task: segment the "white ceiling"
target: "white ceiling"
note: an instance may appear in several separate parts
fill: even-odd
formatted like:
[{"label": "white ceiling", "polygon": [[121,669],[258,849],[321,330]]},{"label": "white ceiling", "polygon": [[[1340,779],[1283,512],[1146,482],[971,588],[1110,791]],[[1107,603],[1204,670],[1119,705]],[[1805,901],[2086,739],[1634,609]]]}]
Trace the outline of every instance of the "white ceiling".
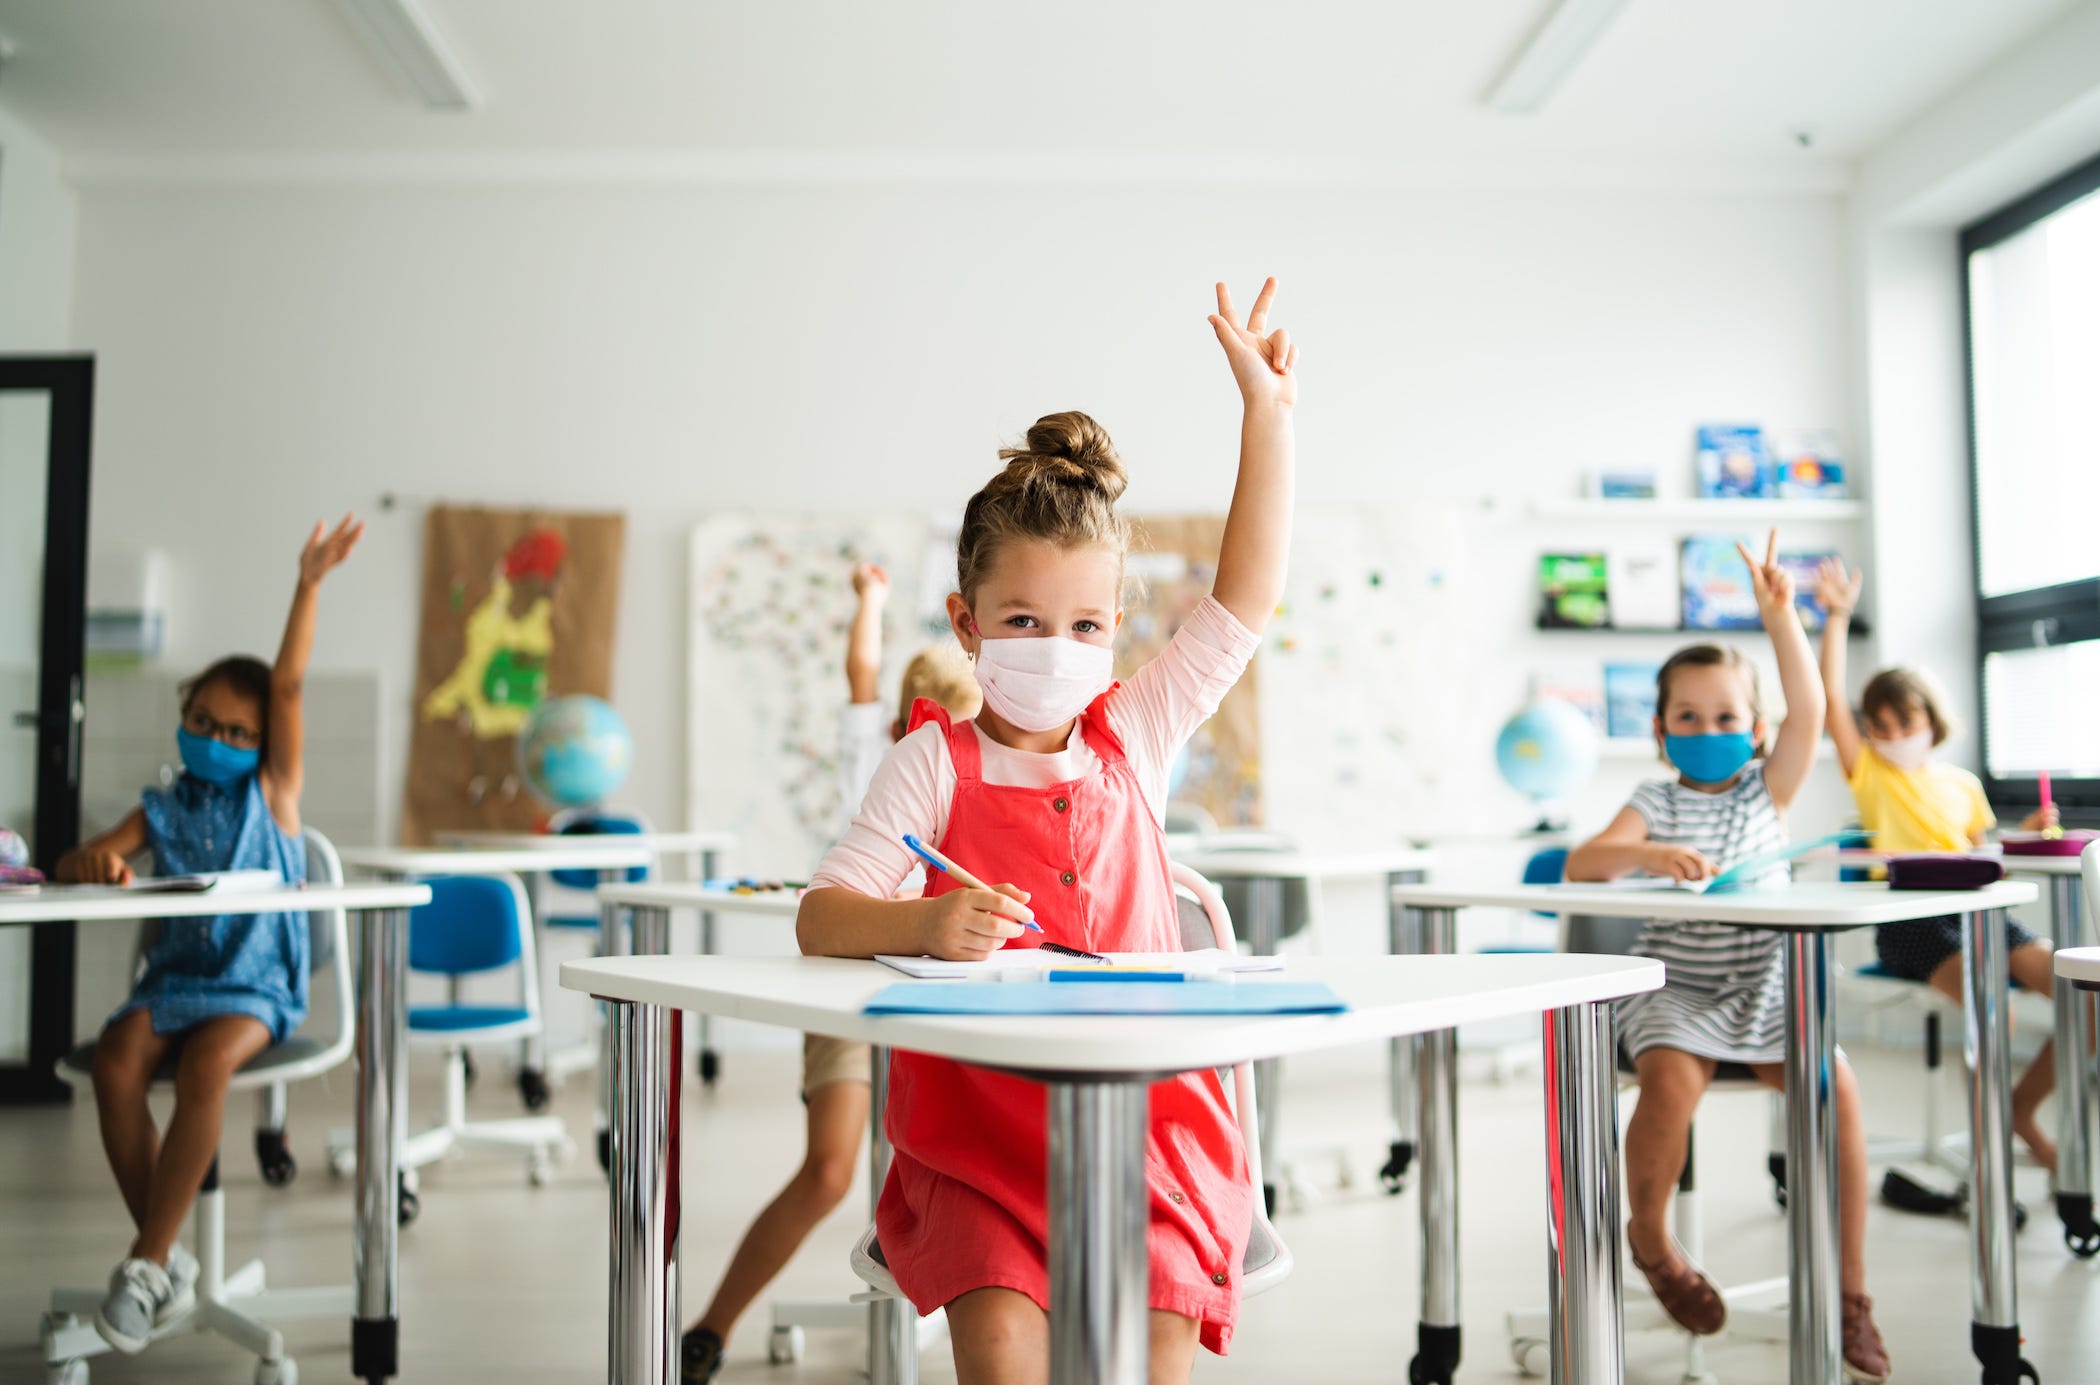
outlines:
[{"label": "white ceiling", "polygon": [[[1841,170],[1994,56],[2074,4],[2060,0],[1632,0],[1541,116],[1500,116],[1480,96],[1549,7],[1548,0],[1064,0],[1030,5],[986,0],[423,0],[485,97],[473,113],[429,112],[397,86],[329,0],[0,0],[0,31],[18,50],[0,73],[0,105],[53,142],[78,170],[177,169],[211,159],[441,157],[950,159],[1185,160],[1225,169],[1242,159],[1273,168],[1301,160],[1358,166],[1668,160]],[[1812,151],[1794,146],[1798,128],[1817,132]]]}]

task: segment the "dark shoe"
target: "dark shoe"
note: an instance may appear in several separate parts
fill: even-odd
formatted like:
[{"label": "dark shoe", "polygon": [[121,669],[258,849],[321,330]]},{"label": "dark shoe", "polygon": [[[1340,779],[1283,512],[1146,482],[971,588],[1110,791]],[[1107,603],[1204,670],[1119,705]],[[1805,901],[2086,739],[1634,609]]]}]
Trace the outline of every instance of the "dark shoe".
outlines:
[{"label": "dark shoe", "polygon": [[1841,1299],[1842,1356],[1846,1379],[1856,1385],[1883,1385],[1890,1377],[1891,1365],[1881,1336],[1873,1320],[1871,1298],[1864,1293],[1845,1293]]},{"label": "dark shoe", "polygon": [[1673,1245],[1669,1259],[1660,1265],[1645,1265],[1633,1247],[1629,1227],[1628,1238],[1629,1255],[1635,1267],[1643,1273],[1654,1296],[1669,1317],[1687,1332],[1700,1336],[1714,1335],[1726,1325],[1727,1311],[1725,1301],[1712,1281]]},{"label": "dark shoe", "polygon": [[684,1333],[681,1339],[681,1385],[708,1385],[720,1371],[723,1362],[724,1342],[717,1334],[708,1328],[696,1327]]}]

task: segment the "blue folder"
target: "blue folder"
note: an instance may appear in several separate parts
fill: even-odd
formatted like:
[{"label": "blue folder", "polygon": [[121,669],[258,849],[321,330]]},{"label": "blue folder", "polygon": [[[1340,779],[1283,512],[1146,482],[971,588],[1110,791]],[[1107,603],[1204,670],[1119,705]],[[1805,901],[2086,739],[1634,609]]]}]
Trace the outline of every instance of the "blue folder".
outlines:
[{"label": "blue folder", "polygon": [[913,982],[892,984],[875,994],[864,1008],[867,1014],[1057,1015],[1229,1015],[1322,1014],[1345,1012],[1347,1006],[1328,984],[1309,982],[1244,983],[1209,981],[1146,984],[1094,982],[1051,984],[1030,981],[997,983]]}]

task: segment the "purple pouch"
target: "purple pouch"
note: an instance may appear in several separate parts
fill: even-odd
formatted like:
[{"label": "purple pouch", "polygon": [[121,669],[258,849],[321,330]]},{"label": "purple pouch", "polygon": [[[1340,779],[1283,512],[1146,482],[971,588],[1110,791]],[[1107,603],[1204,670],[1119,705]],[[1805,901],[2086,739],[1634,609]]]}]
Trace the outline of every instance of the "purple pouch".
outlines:
[{"label": "purple pouch", "polygon": [[1937,854],[1893,855],[1886,862],[1889,888],[1897,890],[1971,890],[1980,889],[2005,877],[2005,869],[2001,860],[1993,855]]}]

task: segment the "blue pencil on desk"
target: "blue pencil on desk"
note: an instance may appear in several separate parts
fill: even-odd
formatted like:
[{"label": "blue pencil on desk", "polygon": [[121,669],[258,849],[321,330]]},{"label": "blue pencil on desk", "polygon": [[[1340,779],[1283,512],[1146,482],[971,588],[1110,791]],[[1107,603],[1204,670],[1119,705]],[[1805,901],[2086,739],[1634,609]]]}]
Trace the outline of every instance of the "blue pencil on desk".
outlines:
[{"label": "blue pencil on desk", "polygon": [[[934,849],[927,846],[914,835],[906,833],[902,838],[904,844],[930,867],[948,874],[960,884],[968,888],[991,891],[990,887]],[[1038,932],[1042,931],[1041,926],[1031,920],[1024,923],[1025,928]]]}]

